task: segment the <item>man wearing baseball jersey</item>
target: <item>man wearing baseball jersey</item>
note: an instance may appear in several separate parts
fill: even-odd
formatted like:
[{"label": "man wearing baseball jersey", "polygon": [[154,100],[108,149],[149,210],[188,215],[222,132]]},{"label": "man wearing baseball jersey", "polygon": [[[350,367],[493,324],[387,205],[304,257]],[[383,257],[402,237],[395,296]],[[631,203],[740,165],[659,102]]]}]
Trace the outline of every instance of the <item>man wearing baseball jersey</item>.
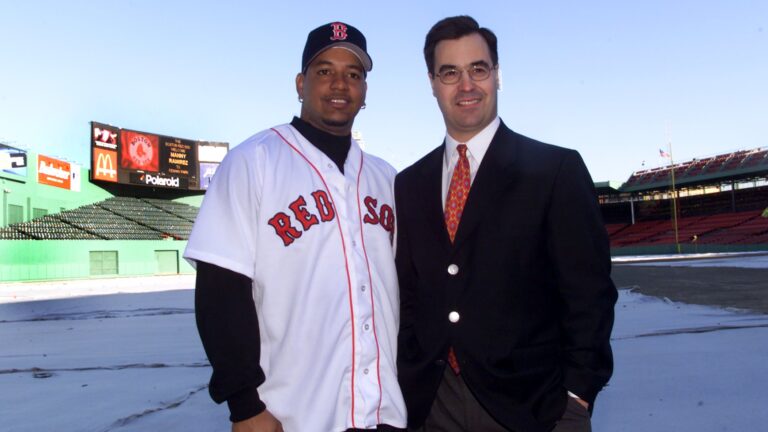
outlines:
[{"label": "man wearing baseball jersey", "polygon": [[405,427],[406,413],[395,370],[399,304],[397,279],[393,256],[394,202],[392,186],[395,170],[384,161],[363,152],[351,137],[352,122],[365,103],[366,75],[372,66],[364,36],[353,26],[335,21],[310,32],[303,53],[301,72],[295,78],[302,116],[252,136],[230,152],[220,166],[205,197],[184,255],[197,265],[196,314],[199,333],[213,370],[209,391],[216,403],[228,402],[233,431],[340,431],[369,430],[392,431]]}]

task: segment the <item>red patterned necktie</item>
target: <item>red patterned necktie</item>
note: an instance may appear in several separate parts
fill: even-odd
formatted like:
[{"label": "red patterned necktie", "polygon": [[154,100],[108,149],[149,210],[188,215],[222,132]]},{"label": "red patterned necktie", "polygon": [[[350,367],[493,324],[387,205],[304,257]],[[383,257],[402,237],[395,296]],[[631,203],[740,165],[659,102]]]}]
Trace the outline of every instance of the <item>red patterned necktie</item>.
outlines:
[{"label": "red patterned necktie", "polygon": [[[459,154],[459,158],[453,172],[447,195],[445,209],[445,220],[446,226],[451,242],[454,242],[455,237],[469,191],[471,182],[469,162],[466,155],[467,147],[465,144],[458,144],[457,149]],[[456,375],[460,375],[460,367],[456,356],[453,347],[450,347],[448,354],[448,361],[451,368]]]},{"label": "red patterned necktie", "polygon": [[444,214],[446,225],[451,242],[453,242],[455,237],[465,204],[470,188],[470,171],[469,162],[466,153],[468,147],[464,144],[458,144],[457,149],[459,154],[459,158],[453,172],[447,195]]}]

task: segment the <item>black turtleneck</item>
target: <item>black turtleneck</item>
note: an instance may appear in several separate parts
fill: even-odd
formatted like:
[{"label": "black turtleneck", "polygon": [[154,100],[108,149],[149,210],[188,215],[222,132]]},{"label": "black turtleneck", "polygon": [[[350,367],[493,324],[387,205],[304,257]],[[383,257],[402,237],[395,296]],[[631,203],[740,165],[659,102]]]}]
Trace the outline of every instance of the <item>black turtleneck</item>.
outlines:
[{"label": "black turtleneck", "polygon": [[339,136],[331,134],[316,127],[298,117],[294,117],[290,124],[295,128],[311,143],[319,149],[334,162],[342,173],[344,173],[344,163],[347,157],[351,144],[351,135]]}]

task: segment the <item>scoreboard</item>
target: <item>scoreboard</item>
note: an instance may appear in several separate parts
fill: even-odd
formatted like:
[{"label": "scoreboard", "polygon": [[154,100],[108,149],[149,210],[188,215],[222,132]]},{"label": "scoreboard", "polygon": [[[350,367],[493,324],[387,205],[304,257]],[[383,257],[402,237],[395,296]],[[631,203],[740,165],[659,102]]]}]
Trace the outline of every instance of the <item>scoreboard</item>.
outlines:
[{"label": "scoreboard", "polygon": [[192,140],[120,128],[102,123],[91,122],[91,181],[108,182],[132,185],[190,190],[206,190],[213,175],[229,149],[228,143]]}]

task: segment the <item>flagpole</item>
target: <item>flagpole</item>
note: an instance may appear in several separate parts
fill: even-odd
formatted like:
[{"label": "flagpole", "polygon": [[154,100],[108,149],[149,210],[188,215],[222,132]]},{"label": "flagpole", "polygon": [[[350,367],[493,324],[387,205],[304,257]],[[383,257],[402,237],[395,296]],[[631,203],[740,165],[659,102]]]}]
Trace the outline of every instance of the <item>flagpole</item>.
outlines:
[{"label": "flagpole", "polygon": [[680,254],[681,252],[681,246],[679,240],[679,235],[677,213],[677,194],[675,186],[674,161],[673,162],[672,143],[670,138],[668,142],[670,165],[671,180],[672,198],[672,211],[673,223],[675,235],[675,241],[677,253]]}]

